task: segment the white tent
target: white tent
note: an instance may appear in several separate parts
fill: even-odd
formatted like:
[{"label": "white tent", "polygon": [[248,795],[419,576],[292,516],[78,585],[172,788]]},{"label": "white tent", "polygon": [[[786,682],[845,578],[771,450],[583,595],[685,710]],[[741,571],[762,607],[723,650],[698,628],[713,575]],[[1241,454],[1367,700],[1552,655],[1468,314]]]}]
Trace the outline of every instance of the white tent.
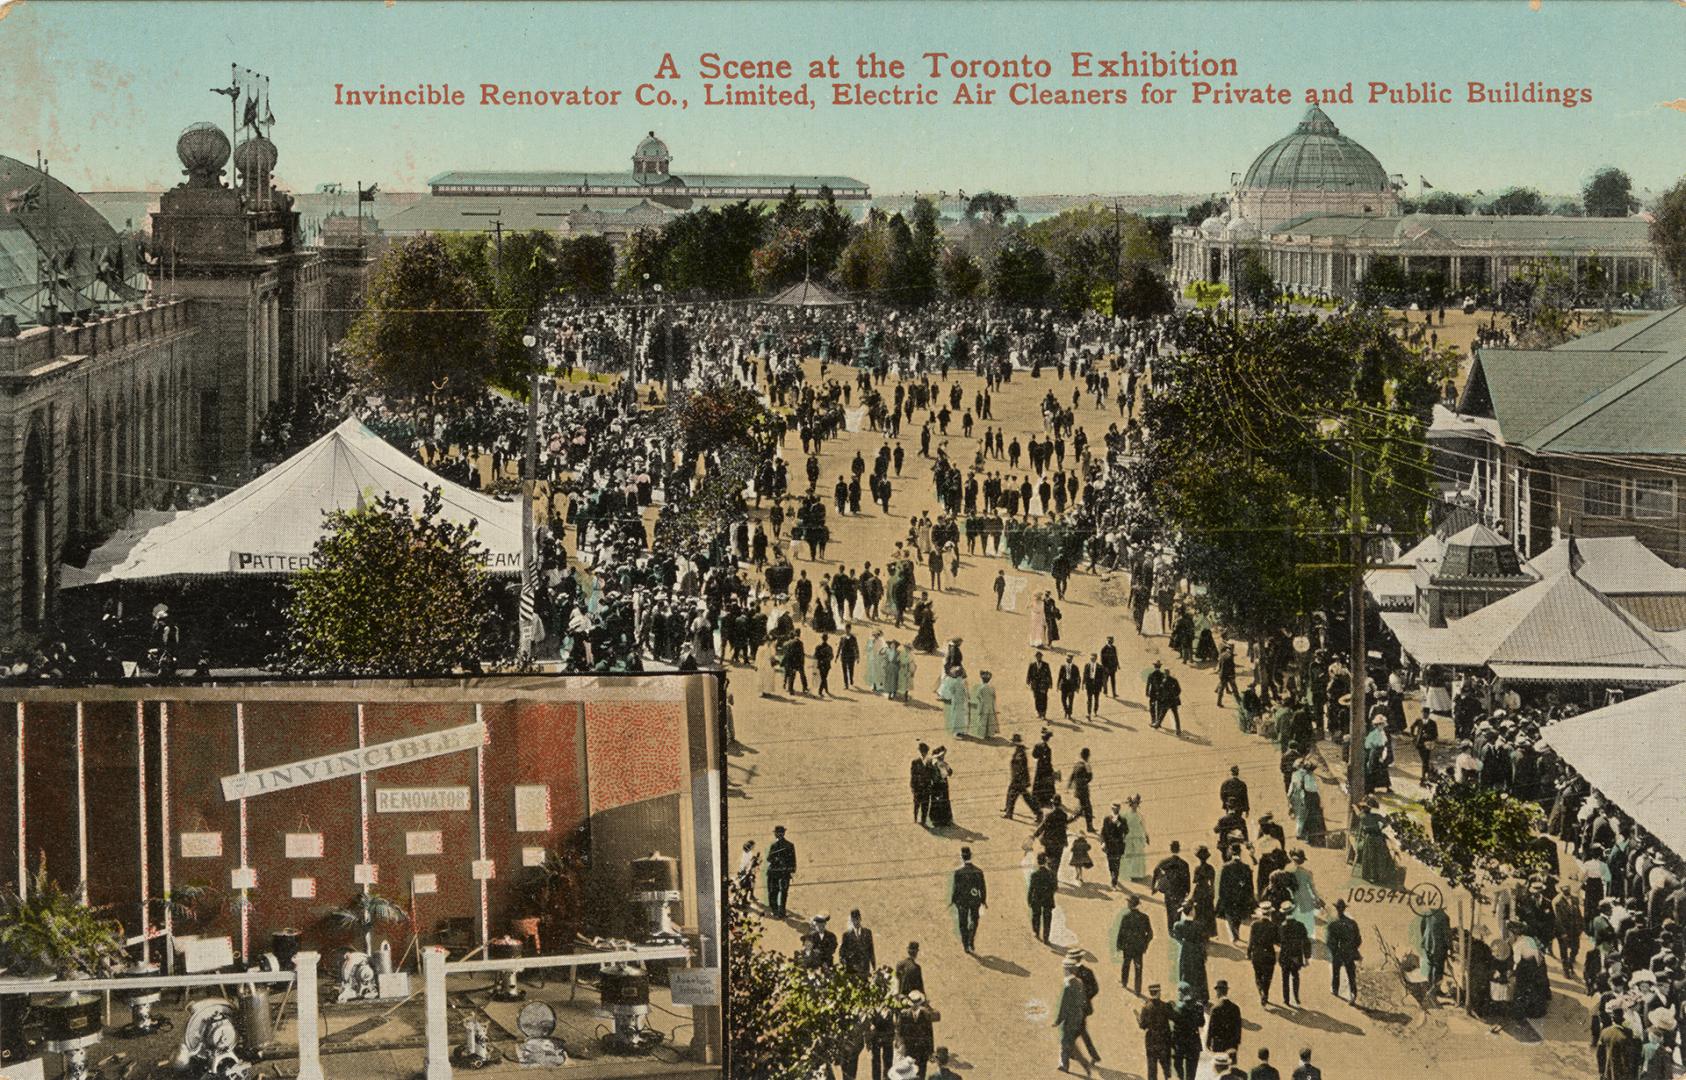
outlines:
[{"label": "white tent", "polygon": [[1686,854],[1686,787],[1680,780],[1686,773],[1686,745],[1680,737],[1686,712],[1686,685],[1659,690],[1551,724],[1544,728],[1540,738],[1585,777],[1589,783],[1677,854]]},{"label": "white tent", "polygon": [[522,555],[520,505],[485,496],[444,479],[390,445],[351,417],[291,458],[219,500],[148,528],[123,530],[91,555],[86,569],[64,567],[61,587],[136,580],[237,575],[284,575],[308,567],[327,511],[356,509],[387,494],[406,499],[418,513],[428,488],[442,488],[442,516],[456,523],[476,522],[475,535],[488,555],[488,567],[492,572],[519,573]]}]

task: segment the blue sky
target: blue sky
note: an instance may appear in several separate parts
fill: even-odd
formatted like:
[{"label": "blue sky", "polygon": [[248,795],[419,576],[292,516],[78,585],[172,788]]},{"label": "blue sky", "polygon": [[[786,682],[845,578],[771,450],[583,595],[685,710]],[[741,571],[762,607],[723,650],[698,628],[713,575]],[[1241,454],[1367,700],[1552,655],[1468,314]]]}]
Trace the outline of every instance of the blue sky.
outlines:
[{"label": "blue sky", "polygon": [[[1669,0],[1544,1],[1536,12],[1528,2],[994,4],[926,3],[475,4],[351,2],[117,3],[23,0],[0,23],[0,153],[30,161],[40,148],[67,182],[83,190],[167,186],[180,180],[172,143],[191,121],[228,121],[227,102],[207,89],[226,82],[231,61],[271,75],[281,182],[301,191],[327,180],[417,190],[429,175],[455,168],[624,169],[638,137],[655,128],[673,149],[675,171],[844,173],[881,191],[994,189],[1018,193],[1218,190],[1262,148],[1294,126],[1305,87],[1432,80],[1454,88],[1454,105],[1329,107],[1331,117],[1394,172],[1448,189],[1492,191],[1515,182],[1570,193],[1597,165],[1620,164],[1640,187],[1660,189],[1686,173],[1686,112],[1658,104],[1686,96],[1686,3]],[[1275,84],[1295,90],[1294,105],[1045,108],[947,105],[955,81],[935,81],[946,103],[929,108],[705,109],[696,58],[709,49],[744,58],[837,56],[846,68],[865,50],[915,61],[927,49],[974,57],[1043,56],[1055,62],[1053,85],[1079,85],[1062,73],[1073,49],[1109,55],[1150,49],[1236,57],[1239,85]],[[468,89],[471,105],[455,108],[336,108],[333,87],[448,83]],[[479,82],[515,87],[623,88],[621,106],[584,109],[478,107]],[[1594,101],[1578,107],[1469,105],[1461,100],[1467,79],[1592,88]],[[669,86],[692,101],[687,110],[637,107],[629,98],[670,50],[686,78]],[[1136,81],[1090,80],[1085,85],[1136,88]]]}]

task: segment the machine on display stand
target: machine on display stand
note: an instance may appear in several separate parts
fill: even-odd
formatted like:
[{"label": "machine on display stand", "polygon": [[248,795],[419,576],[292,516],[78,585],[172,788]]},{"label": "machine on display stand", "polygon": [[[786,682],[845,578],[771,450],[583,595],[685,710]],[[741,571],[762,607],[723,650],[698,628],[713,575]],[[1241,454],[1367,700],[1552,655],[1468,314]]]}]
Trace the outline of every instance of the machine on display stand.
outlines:
[{"label": "machine on display stand", "polygon": [[89,1080],[88,1050],[101,1041],[102,1000],[97,995],[77,992],[63,994],[41,1010],[44,1015],[44,1049],[62,1055],[64,1080]]}]

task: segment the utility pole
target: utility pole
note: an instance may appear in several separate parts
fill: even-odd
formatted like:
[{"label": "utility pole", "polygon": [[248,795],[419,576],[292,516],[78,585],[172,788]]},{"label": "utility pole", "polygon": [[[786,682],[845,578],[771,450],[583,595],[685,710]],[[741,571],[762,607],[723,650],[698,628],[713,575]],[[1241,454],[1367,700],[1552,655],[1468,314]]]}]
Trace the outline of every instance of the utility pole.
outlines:
[{"label": "utility pole", "polygon": [[1365,639],[1365,557],[1366,537],[1363,527],[1362,488],[1357,445],[1349,419],[1348,432],[1349,478],[1349,537],[1351,562],[1349,592],[1349,628],[1352,672],[1349,717],[1348,783],[1349,789],[1349,823],[1356,820],[1358,807],[1367,790],[1363,749],[1367,720],[1366,711],[1367,651]]},{"label": "utility pole", "polygon": [[540,638],[531,631],[536,615],[536,590],[537,576],[535,544],[535,503],[537,492],[537,445],[538,403],[541,370],[536,336],[529,331],[521,340],[527,348],[532,369],[530,379],[527,412],[525,465],[525,479],[522,503],[522,585],[520,605],[520,655],[531,658]]}]

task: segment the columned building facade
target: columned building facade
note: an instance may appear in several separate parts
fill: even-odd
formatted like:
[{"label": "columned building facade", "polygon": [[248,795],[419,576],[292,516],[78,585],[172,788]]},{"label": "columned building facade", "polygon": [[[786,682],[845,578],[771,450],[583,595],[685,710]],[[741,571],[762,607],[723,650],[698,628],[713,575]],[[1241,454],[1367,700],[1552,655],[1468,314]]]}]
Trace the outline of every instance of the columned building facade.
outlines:
[{"label": "columned building facade", "polygon": [[1228,210],[1197,225],[1178,226],[1172,233],[1172,272],[1176,283],[1229,282],[1244,252],[1256,251],[1279,286],[1304,294],[1349,298],[1381,259],[1393,261],[1405,272],[1436,271],[1452,290],[1496,287],[1546,261],[1559,266],[1579,283],[1596,276],[1615,292],[1659,296],[1667,293],[1663,264],[1649,241],[1649,223],[1640,218],[1513,217],[1403,214],[1398,195],[1402,180],[1389,174],[1369,151],[1341,133],[1322,110],[1313,105],[1294,131],[1262,152],[1245,173],[1234,176]]}]

